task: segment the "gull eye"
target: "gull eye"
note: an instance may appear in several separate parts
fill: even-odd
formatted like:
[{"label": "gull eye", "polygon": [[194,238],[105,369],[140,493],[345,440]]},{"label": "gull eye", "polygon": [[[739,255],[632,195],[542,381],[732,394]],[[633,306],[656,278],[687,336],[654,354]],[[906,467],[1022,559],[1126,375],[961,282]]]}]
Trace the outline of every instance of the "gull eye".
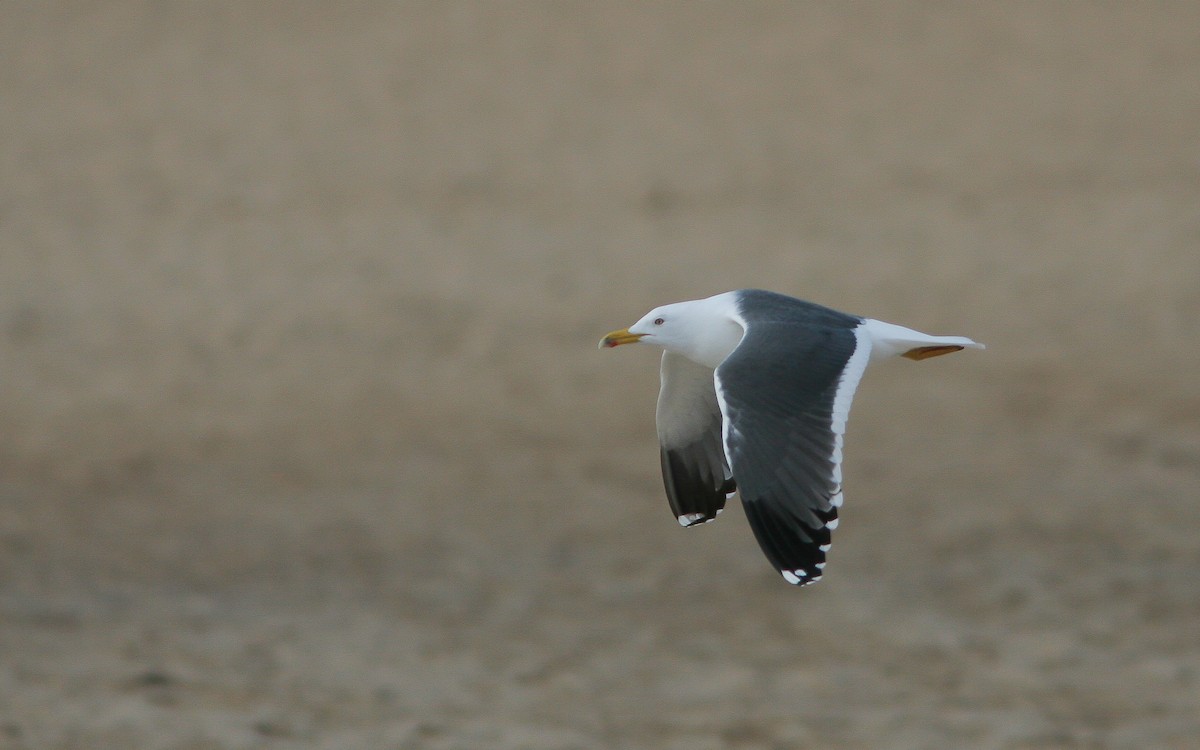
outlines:
[{"label": "gull eye", "polygon": [[664,319],[660,317],[661,318],[656,318],[654,321],[654,325],[663,325],[664,321]]}]

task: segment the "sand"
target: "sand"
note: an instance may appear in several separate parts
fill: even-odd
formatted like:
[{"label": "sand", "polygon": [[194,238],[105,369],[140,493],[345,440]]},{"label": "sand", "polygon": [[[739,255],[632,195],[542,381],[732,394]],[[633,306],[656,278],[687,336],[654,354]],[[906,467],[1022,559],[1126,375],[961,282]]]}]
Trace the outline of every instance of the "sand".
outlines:
[{"label": "sand", "polygon": [[[105,3],[6,4],[0,15],[0,748],[780,749],[785,748],[1195,748],[1200,744],[1200,130],[1200,5],[1193,3],[816,4],[802,3]],[[658,304],[748,286],[766,287],[872,317],[987,342],[987,351],[872,367],[858,392],[845,448],[846,504],[824,581],[800,591],[784,584],[761,557],[736,502],[718,523],[680,530],[661,492],[653,422],[658,360],[651,350],[597,351],[597,338]]]}]

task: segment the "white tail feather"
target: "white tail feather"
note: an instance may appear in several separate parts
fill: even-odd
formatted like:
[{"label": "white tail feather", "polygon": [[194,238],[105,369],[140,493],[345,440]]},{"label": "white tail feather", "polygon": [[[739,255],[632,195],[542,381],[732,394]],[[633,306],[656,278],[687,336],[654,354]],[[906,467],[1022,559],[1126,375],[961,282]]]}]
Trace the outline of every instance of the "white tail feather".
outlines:
[{"label": "white tail feather", "polygon": [[949,346],[983,349],[984,345],[976,342],[969,338],[958,336],[934,336],[901,326],[872,319],[866,319],[861,329],[870,337],[872,342],[871,355],[872,360],[901,355],[913,349],[924,347]]}]

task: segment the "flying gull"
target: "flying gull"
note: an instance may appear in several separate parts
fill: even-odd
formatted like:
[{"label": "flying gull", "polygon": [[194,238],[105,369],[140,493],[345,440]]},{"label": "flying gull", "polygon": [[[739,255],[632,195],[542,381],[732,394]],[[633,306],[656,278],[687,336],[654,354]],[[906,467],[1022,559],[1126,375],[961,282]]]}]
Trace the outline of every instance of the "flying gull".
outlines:
[{"label": "flying gull", "polygon": [[748,289],[657,307],[629,328],[608,333],[599,344],[603,349],[641,341],[662,347],[661,384],[656,413],[662,471],[669,504],[680,524],[686,527],[713,520],[736,490],[740,494],[748,521],[763,552],[787,582],[801,586],[820,580],[843,498],[841,470],[843,435],[853,395],[868,362],[899,355],[916,361],[982,345],[964,337],[930,335],[882,321],[855,316],[773,292]]}]

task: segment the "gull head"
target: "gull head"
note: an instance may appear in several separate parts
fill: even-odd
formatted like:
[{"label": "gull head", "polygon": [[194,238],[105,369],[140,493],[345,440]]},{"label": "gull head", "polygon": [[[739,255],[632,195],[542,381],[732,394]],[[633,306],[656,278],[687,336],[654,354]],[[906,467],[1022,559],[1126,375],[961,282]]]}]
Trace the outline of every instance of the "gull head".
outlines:
[{"label": "gull head", "polygon": [[725,358],[741,338],[742,328],[734,314],[726,294],[705,299],[674,303],[655,308],[630,327],[611,332],[600,341],[600,348],[610,348],[635,342],[648,343],[679,353],[699,363],[714,367]]}]

